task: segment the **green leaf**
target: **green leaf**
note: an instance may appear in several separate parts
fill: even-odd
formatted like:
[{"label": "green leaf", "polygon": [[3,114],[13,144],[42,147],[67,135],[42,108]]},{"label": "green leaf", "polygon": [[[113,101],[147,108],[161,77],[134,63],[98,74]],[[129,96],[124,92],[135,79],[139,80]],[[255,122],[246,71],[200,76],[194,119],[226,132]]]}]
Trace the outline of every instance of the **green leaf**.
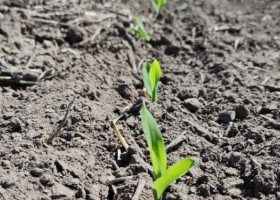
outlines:
[{"label": "green leaf", "polygon": [[155,102],[158,100],[158,84],[161,74],[161,69],[158,61],[157,60],[156,58],[151,65],[151,67],[149,73],[150,82],[152,93],[151,98],[152,96],[152,101]]},{"label": "green leaf", "polygon": [[152,0],[152,3],[155,10],[158,15],[161,11],[163,7],[167,2],[167,0]]},{"label": "green leaf", "polygon": [[146,31],[141,21],[138,17],[135,17],[135,20],[136,26],[132,28],[130,28],[130,30],[132,33],[137,35],[142,38],[148,42],[149,42],[151,38],[150,37]]},{"label": "green leaf", "polygon": [[151,87],[149,75],[150,67],[151,69],[151,64],[146,62],[144,64],[143,62],[142,73],[142,74],[144,85],[149,95],[152,97],[153,94],[151,93],[153,93]]},{"label": "green leaf", "polygon": [[143,102],[141,109],[141,119],[144,132],[147,141],[151,159],[153,167],[155,181],[159,178],[165,173],[167,165],[167,160],[166,155],[165,148],[162,136],[157,124],[154,118],[148,110],[145,104],[145,102]]},{"label": "green leaf", "polygon": [[187,173],[192,166],[194,165],[195,161],[193,158],[185,158],[181,160],[172,165],[171,167],[167,169],[165,173],[159,178],[156,180],[153,186],[153,193],[154,197],[156,200],[160,199],[164,192],[167,187],[176,180]]}]

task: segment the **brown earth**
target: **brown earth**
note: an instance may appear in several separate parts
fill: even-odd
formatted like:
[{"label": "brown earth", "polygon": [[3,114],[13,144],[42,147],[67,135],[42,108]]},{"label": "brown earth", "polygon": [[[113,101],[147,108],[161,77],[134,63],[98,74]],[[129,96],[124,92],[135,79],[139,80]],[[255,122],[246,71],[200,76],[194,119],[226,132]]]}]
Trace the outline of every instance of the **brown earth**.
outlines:
[{"label": "brown earth", "polygon": [[[160,61],[163,72],[159,89],[159,103],[147,105],[160,126],[166,145],[181,136],[184,140],[168,150],[169,165],[186,156],[196,157],[198,161],[191,171],[167,189],[163,199],[280,199],[280,130],[279,111],[280,89],[279,55],[280,41],[280,1],[242,0],[185,1],[181,0],[169,1],[160,16],[156,17],[150,1],[116,0],[99,1],[79,0],[65,1],[61,0],[37,1],[2,0],[0,7],[0,58],[15,70],[8,72],[1,65],[0,78],[1,91],[0,102],[0,199],[7,199],[131,199],[140,180],[145,180],[146,184],[138,199],[152,199],[152,174],[149,168],[150,162],[138,112],[131,114],[119,121],[117,126],[131,148],[127,154],[114,134],[110,124],[128,104],[133,104],[140,98],[139,93],[143,87],[140,71],[141,63],[156,58]],[[147,43],[131,34],[128,29],[136,15],[140,16],[148,32],[152,37],[152,41]],[[49,144],[45,143],[52,132],[63,119],[68,104],[74,96],[76,99],[60,134]],[[125,181],[107,185],[108,181],[125,176],[133,176]],[[116,153],[121,150],[120,160],[116,160]]]}]

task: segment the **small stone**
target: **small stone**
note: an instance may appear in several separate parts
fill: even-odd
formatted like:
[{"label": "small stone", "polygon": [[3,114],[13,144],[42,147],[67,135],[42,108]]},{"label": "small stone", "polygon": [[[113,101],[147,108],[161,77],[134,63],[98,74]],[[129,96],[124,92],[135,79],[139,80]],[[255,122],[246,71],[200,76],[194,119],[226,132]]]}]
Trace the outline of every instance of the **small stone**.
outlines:
[{"label": "small stone", "polygon": [[15,185],[17,180],[17,178],[13,176],[9,177],[8,177],[2,180],[0,180],[1,186],[5,189],[9,188]]},{"label": "small stone", "polygon": [[276,200],[280,200],[280,191],[279,191],[277,192],[276,193]]},{"label": "small stone", "polygon": [[200,103],[198,99],[194,98],[191,98],[184,101],[185,108],[186,107],[189,111],[194,112],[195,112],[200,109],[203,105],[204,104]]},{"label": "small stone", "polygon": [[3,168],[8,169],[10,168],[10,161],[6,160],[3,160],[1,164],[2,164]]},{"label": "small stone", "polygon": [[67,187],[59,183],[55,183],[52,188],[52,199],[65,199],[69,200],[73,199],[73,198],[75,194],[76,193]]},{"label": "small stone", "polygon": [[230,168],[232,167],[228,168],[225,170],[225,173],[228,175],[234,176],[237,176],[239,172],[237,172],[239,171],[234,168]]},{"label": "small stone", "polygon": [[96,196],[92,194],[87,194],[86,198],[87,197],[86,199],[89,200],[96,200]]},{"label": "small stone", "polygon": [[230,157],[230,163],[235,167],[236,167],[241,159],[241,155],[243,155],[239,152],[233,152]]},{"label": "small stone", "polygon": [[119,85],[119,86],[117,90],[120,95],[124,98],[129,100],[132,99],[133,96],[137,96],[136,91],[134,87],[127,84],[123,84]]},{"label": "small stone", "polygon": [[10,124],[12,131],[17,132],[17,131],[21,131],[22,128],[21,123],[21,121],[17,118],[15,117],[11,119]]},{"label": "small stone", "polygon": [[45,195],[41,197],[40,200],[52,200],[49,196]]},{"label": "small stone", "polygon": [[95,197],[99,196],[99,194],[101,190],[101,186],[98,184],[94,184],[89,188],[87,188],[87,193],[95,196]]},{"label": "small stone", "polygon": [[44,174],[40,179],[40,183],[43,185],[51,186],[55,183],[53,182],[54,180],[52,176],[48,174]]},{"label": "small stone", "polygon": [[35,168],[31,170],[30,173],[32,176],[37,177],[41,176],[44,172],[44,170],[39,168]]},{"label": "small stone", "polygon": [[68,166],[68,170],[73,177],[75,177],[79,178],[83,177],[84,173],[83,170],[75,168],[76,167]]},{"label": "small stone", "polygon": [[250,110],[244,105],[240,105],[236,107],[235,110],[236,115],[236,119],[243,119],[250,114]]},{"label": "small stone", "polygon": [[235,115],[236,115],[234,111],[221,111],[223,112],[219,113],[219,120],[225,123],[227,123],[233,121],[235,119]]},{"label": "small stone", "polygon": [[63,161],[58,159],[58,160],[55,161],[55,164],[60,168],[58,169],[62,171],[67,169],[67,164]]},{"label": "small stone", "polygon": [[209,197],[211,195],[210,186],[205,184],[201,184],[197,189],[200,194],[205,197]]},{"label": "small stone", "polygon": [[180,92],[179,91],[178,98],[182,101],[183,101],[189,98],[197,98],[199,94],[199,89],[198,91],[197,87],[191,87],[187,89]]},{"label": "small stone", "polygon": [[84,188],[79,188],[75,195],[77,199],[78,198],[82,198],[85,199],[86,197],[86,192]]},{"label": "small stone", "polygon": [[165,50],[164,53],[167,55],[177,55],[180,50],[180,48],[176,46],[170,45],[172,46],[168,46]]},{"label": "small stone", "polygon": [[3,113],[3,118],[4,120],[8,120],[12,118],[14,115],[14,113],[13,112],[9,112],[4,114]]},{"label": "small stone", "polygon": [[6,191],[4,188],[0,187],[0,196],[4,196],[3,195]]},{"label": "small stone", "polygon": [[81,28],[77,27],[70,27],[66,35],[66,36],[65,40],[71,45],[75,43],[79,43],[80,42],[86,37],[87,37],[87,33]]},{"label": "small stone", "polygon": [[225,190],[226,189],[232,188],[236,186],[243,185],[244,181],[244,180],[234,177],[232,178],[226,178],[221,181],[222,182],[222,186]]}]

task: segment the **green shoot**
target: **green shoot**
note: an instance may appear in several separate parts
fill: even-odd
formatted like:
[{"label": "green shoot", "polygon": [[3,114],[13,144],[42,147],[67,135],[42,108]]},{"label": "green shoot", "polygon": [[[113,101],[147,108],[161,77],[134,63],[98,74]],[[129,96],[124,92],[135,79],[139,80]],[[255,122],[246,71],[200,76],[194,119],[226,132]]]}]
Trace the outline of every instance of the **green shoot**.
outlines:
[{"label": "green shoot", "polygon": [[163,7],[167,2],[167,0],[152,0],[153,6],[157,14],[159,14],[161,11]]},{"label": "green shoot", "polygon": [[159,63],[156,59],[151,63],[144,63],[142,69],[142,75],[144,84],[148,94],[149,94],[152,99],[153,102],[156,102],[158,99],[158,87],[159,81],[161,74],[161,68]]},{"label": "green shoot", "polygon": [[153,185],[153,192],[154,200],[160,200],[166,188],[172,183],[179,178],[187,173],[190,168],[194,165],[195,161],[193,158],[185,158],[177,162],[167,169],[167,160],[165,148],[163,140],[162,135],[154,118],[148,110],[144,101],[141,109],[141,114],[142,124],[144,132],[147,142],[153,167],[154,173],[154,177],[155,181]]},{"label": "green shoot", "polygon": [[141,21],[137,16],[135,19],[136,26],[132,28],[130,28],[130,30],[133,34],[137,35],[142,38],[148,42],[149,42],[151,38],[150,37],[146,31],[144,27],[142,22]]}]

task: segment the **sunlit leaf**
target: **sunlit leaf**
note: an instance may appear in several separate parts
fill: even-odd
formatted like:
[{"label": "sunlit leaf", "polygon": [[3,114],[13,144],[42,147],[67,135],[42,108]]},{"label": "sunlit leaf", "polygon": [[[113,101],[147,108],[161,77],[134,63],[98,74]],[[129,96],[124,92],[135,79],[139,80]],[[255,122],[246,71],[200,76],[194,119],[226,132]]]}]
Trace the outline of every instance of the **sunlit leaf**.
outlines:
[{"label": "sunlit leaf", "polygon": [[152,96],[152,101],[155,102],[158,100],[158,85],[161,74],[161,69],[158,61],[155,59],[151,65],[151,67],[149,73],[150,82],[152,93],[151,98]]},{"label": "sunlit leaf", "polygon": [[155,179],[157,180],[159,178],[165,173],[167,164],[166,154],[163,139],[160,131],[156,122],[154,118],[148,110],[145,104],[145,102],[143,102],[141,110],[141,117],[144,133],[147,141],[151,159],[153,167]]},{"label": "sunlit leaf", "polygon": [[167,169],[165,173],[159,178],[156,180],[153,186],[153,193],[154,197],[156,200],[160,199],[167,187],[176,180],[187,173],[192,166],[194,165],[195,161],[193,158],[185,158],[177,162]]},{"label": "sunlit leaf", "polygon": [[146,31],[141,21],[138,17],[135,17],[135,20],[136,26],[132,28],[130,28],[130,30],[133,34],[137,35],[142,38],[148,42],[149,42],[151,38],[150,37]]},{"label": "sunlit leaf", "polygon": [[152,0],[152,3],[155,10],[158,15],[161,11],[163,7],[167,2],[167,0]]},{"label": "sunlit leaf", "polygon": [[147,92],[151,97],[152,95],[152,91],[150,82],[149,73],[151,65],[150,63],[145,62],[144,64],[143,62],[142,72],[142,76],[145,88],[146,88]]}]

